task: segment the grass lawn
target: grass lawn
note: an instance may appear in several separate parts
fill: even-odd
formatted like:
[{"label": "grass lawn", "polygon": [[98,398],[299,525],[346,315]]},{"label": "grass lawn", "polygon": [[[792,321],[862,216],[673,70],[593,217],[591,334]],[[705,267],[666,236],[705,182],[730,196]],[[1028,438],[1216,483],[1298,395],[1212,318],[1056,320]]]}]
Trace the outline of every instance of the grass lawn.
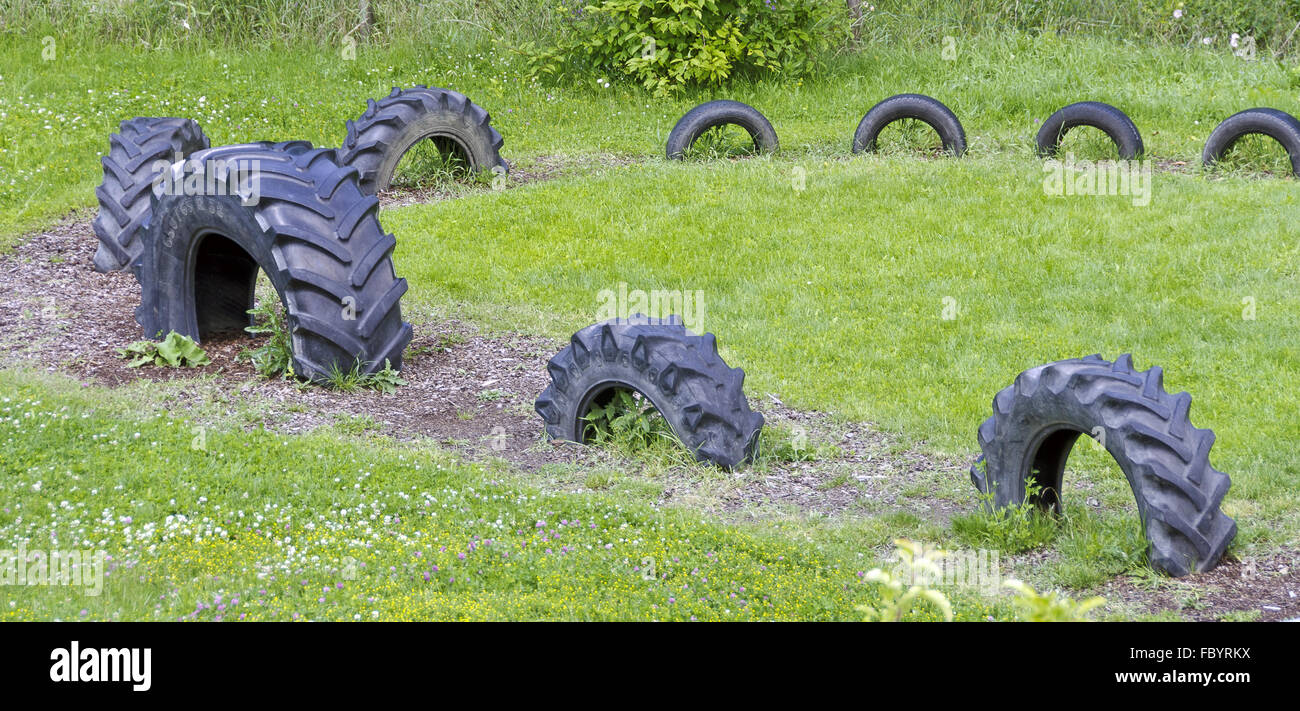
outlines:
[{"label": "grass lawn", "polygon": [[[543,327],[559,335],[596,320],[602,289],[675,289],[703,291],[705,327],[717,334],[725,358],[746,368],[751,395],[774,392],[789,403],[880,423],[949,453],[975,450],[974,430],[991,411],[991,397],[1022,370],[1044,362],[1099,352],[1109,357],[1133,351],[1138,367],[1164,366],[1167,389],[1193,393],[1193,422],[1219,434],[1212,461],[1235,477],[1231,504],[1242,518],[1243,540],[1294,541],[1300,460],[1295,451],[1300,391],[1288,385],[1300,375],[1300,229],[1294,221],[1295,184],[1288,180],[1258,181],[1157,173],[1150,206],[1136,208],[1127,197],[1045,197],[1038,164],[1014,158],[922,161],[886,157],[824,161],[798,159],[713,165],[650,165],[388,212],[384,225],[400,236],[396,264],[413,285],[409,300],[512,329],[538,328],[538,312],[559,315]],[[794,165],[807,165],[806,189],[794,190],[788,174]],[[1243,318],[1243,299],[1254,300],[1254,320]],[[955,318],[944,320],[947,305],[956,305]]]},{"label": "grass lawn", "polygon": [[[4,585],[0,620],[60,619],[121,620],[489,620],[512,619],[629,620],[857,620],[855,606],[879,600],[861,576],[877,562],[859,542],[783,528],[725,527],[681,508],[661,509],[607,495],[542,495],[480,465],[465,465],[432,447],[376,439],[360,443],[328,433],[293,437],[203,426],[155,412],[140,413],[140,399],[58,378],[0,372],[0,501],[0,541],[32,551],[94,549],[108,552],[107,576],[99,595],[89,595],[75,587]],[[953,598],[960,619],[1011,618],[1008,601],[958,592]],[[915,619],[934,619],[935,611],[920,609]]]},{"label": "grass lawn", "polygon": [[[1166,389],[1193,393],[1192,422],[1218,433],[1211,461],[1234,478],[1225,508],[1240,524],[1235,554],[1294,549],[1300,528],[1300,388],[1300,204],[1281,148],[1254,141],[1223,171],[1199,169],[1202,143],[1220,119],[1254,105],[1300,113],[1300,71],[1273,62],[1244,62],[1224,52],[1016,34],[961,39],[957,61],[943,61],[940,46],[872,46],[809,79],[740,84],[725,94],[763,110],[781,136],[780,154],[736,161],[670,163],[661,158],[668,131],[687,108],[721,93],[653,99],[630,87],[547,87],[525,80],[519,56],[489,48],[468,56],[458,47],[363,46],[353,62],[325,50],[147,50],[61,39],[56,60],[40,61],[40,38],[0,38],[0,249],[74,210],[89,218],[108,135],[124,117],[172,115],[198,119],[215,145],[261,139],[340,143],[346,121],[394,85],[428,84],[458,89],[489,109],[518,173],[549,173],[551,179],[503,189],[466,188],[459,199],[384,210],[382,224],[399,239],[394,263],[412,287],[402,304],[409,319],[456,316],[488,329],[563,337],[596,320],[607,289],[700,291],[704,330],[715,332],[728,363],[746,368],[748,394],[872,424],[943,457],[971,459],[993,395],[1025,368],[1060,358],[1132,352],[1138,367],[1163,366]],[[314,434],[289,437],[212,425],[203,451],[190,449],[196,424],[155,417],[146,392],[132,394],[6,371],[0,373],[1,538],[109,549],[118,565],[100,599],[17,589],[0,618],[64,618],[293,618],[844,619],[871,595],[857,575],[880,562],[870,550],[897,534],[933,533],[940,543],[977,545],[971,534],[880,514],[829,531],[796,523],[738,527],[614,494],[545,495],[507,474],[455,460],[433,447]],[[1087,99],[1114,103],[1135,119],[1154,164],[1149,204],[1124,196],[1051,196],[1031,141],[1040,121],[1064,104]],[[853,128],[874,102],[903,91],[931,94],[948,104],[964,123],[971,151],[961,160],[932,157],[887,135],[881,155],[848,156]],[[1132,549],[1132,502],[1108,458],[1082,446],[1067,477],[1112,477],[1098,518],[1082,517],[1052,544],[1064,560],[1049,582],[1083,589],[1123,569],[1098,568],[1098,543]],[[1080,129],[1062,147],[1083,160],[1114,155],[1098,133]],[[959,618],[1008,617],[1006,603],[956,598]],[[668,577],[646,582],[636,567],[653,557]]]},{"label": "grass lawn", "polygon": [[[101,172],[97,159],[107,148],[107,137],[125,117],[173,115],[197,119],[215,145],[246,141],[305,139],[318,145],[339,146],[345,134],[345,121],[361,114],[367,99],[385,95],[392,86],[421,83],[458,89],[489,109],[505,140],[504,156],[525,166],[538,157],[606,153],[639,158],[662,156],[667,135],[678,118],[695,103],[717,97],[709,91],[656,100],[629,86],[599,87],[594,75],[588,85],[554,88],[527,81],[521,56],[492,44],[472,54],[455,44],[361,46],[354,61],[341,60],[339,53],[308,46],[265,50],[213,47],[202,51],[113,46],[78,36],[57,37],[55,59],[42,61],[42,36],[0,35],[0,123],[0,239],[9,240],[73,209],[92,207]],[[942,46],[890,43],[835,60],[821,78],[739,84],[725,93],[761,109],[776,126],[784,152],[838,155],[846,153],[858,121],[873,104],[897,92],[927,92],[949,105],[963,122],[975,156],[1006,152],[1029,159],[1037,123],[1065,104],[1086,99],[1110,102],[1125,110],[1142,130],[1150,154],[1197,163],[1203,143],[1215,124],[1238,110],[1261,104],[1300,114],[1300,70],[1269,62],[1246,62],[1220,50],[1136,46],[1103,39],[1017,35],[962,37],[955,62],[942,60]],[[1260,149],[1260,165],[1282,166],[1285,155],[1274,145]],[[1064,147],[1090,144],[1084,129]]]}]

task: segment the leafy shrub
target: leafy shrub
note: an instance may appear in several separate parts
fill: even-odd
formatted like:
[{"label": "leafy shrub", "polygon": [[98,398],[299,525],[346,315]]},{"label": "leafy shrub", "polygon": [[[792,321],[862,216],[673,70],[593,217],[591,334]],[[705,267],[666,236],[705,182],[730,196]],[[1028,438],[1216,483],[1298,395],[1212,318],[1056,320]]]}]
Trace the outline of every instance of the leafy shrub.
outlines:
[{"label": "leafy shrub", "polygon": [[178,367],[200,367],[212,363],[204,351],[188,336],[171,331],[166,338],[158,342],[143,340],[132,343],[125,347],[118,349],[118,358],[131,358],[127,366],[133,368],[148,365]]},{"label": "leafy shrub", "polygon": [[605,0],[583,9],[554,48],[541,52],[525,47],[535,74],[557,75],[567,68],[627,76],[659,96],[688,86],[717,85],[736,75],[801,74],[811,69],[837,32],[846,32],[847,16],[842,4],[820,0]]}]

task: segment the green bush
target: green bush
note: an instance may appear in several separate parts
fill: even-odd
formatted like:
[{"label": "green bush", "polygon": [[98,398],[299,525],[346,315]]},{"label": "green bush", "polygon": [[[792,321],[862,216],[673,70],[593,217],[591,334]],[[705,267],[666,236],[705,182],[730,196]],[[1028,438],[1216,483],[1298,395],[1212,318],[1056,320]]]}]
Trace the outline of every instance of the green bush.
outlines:
[{"label": "green bush", "polygon": [[837,36],[848,32],[845,5],[829,0],[606,0],[583,8],[553,48],[543,51],[525,48],[536,75],[558,75],[568,71],[606,73],[631,78],[659,96],[689,86],[718,85],[737,75],[761,76],[771,74],[798,75],[807,72]]}]

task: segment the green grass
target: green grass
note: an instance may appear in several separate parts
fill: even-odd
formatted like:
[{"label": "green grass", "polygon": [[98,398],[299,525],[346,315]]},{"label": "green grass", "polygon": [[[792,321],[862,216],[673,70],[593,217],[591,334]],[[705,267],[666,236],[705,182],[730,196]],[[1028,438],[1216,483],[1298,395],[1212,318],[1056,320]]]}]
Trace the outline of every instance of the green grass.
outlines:
[{"label": "green grass", "polygon": [[[792,159],[697,166],[653,164],[441,204],[393,210],[384,225],[398,234],[397,268],[413,285],[407,301],[447,314],[467,314],[495,326],[565,335],[594,320],[605,288],[700,290],[704,293],[704,328],[717,334],[727,361],[746,368],[749,393],[776,392],[788,403],[874,421],[948,453],[972,452],[977,424],[990,414],[991,397],[1027,367],[1061,358],[1132,352],[1139,367],[1163,366],[1168,390],[1193,393],[1193,422],[1218,434],[1212,461],[1235,478],[1232,499],[1242,506],[1244,538],[1286,542],[1296,534],[1295,506],[1300,464],[1293,447],[1299,392],[1287,386],[1300,372],[1300,249],[1294,220],[1295,182],[1156,173],[1151,205],[1136,208],[1127,197],[1045,196],[1039,164],[1010,156],[930,161],[868,157],[828,161]],[[807,168],[806,189],[794,191],[787,175],[796,164]],[[1243,299],[1254,300],[1255,320],[1243,319]],[[956,318],[943,320],[947,305],[957,306]]]},{"label": "green grass", "polygon": [[[350,441],[339,428],[301,436],[203,426],[146,407],[122,393],[80,388],[74,381],[0,371],[0,541],[32,551],[102,549],[110,557],[101,595],[74,587],[0,586],[0,619],[203,620],[495,619],[660,620],[856,619],[854,605],[875,602],[859,575],[877,562],[859,537],[846,544],[814,533],[722,526],[685,509],[659,509],[606,495],[547,495],[428,447]],[[960,618],[1010,614],[1007,602],[960,590],[953,597]]]},{"label": "green grass", "polygon": [[[961,35],[957,61],[943,61],[939,44],[925,40],[869,44],[806,80],[766,81],[654,101],[630,86],[541,86],[525,80],[520,59],[504,49],[467,53],[461,44],[399,42],[360,46],[356,61],[342,61],[335,49],[297,45],[276,50],[108,47],[76,35],[58,35],[58,58],[45,63],[37,35],[0,36],[0,248],[76,209],[88,216],[108,135],[120,120],[141,114],[196,117],[216,144],[263,139],[340,143],[346,121],[392,86],[425,83],[459,89],[490,110],[519,171],[559,164],[560,178],[503,191],[471,190],[455,201],[384,211],[384,227],[398,236],[396,267],[412,286],[403,304],[408,315],[456,316],[487,327],[564,337],[595,320],[606,288],[702,290],[704,328],[717,334],[728,363],[746,368],[748,393],[875,424],[931,451],[970,459],[993,394],[1026,367],[1061,358],[1133,351],[1138,367],[1164,366],[1167,390],[1193,393],[1192,422],[1219,435],[1211,460],[1234,478],[1226,507],[1241,525],[1236,551],[1293,547],[1300,527],[1300,456],[1294,452],[1300,356],[1300,264],[1295,180],[1258,177],[1281,164],[1277,146],[1251,145],[1213,174],[1196,168],[1204,140],[1219,119],[1260,104],[1300,114],[1300,70],[1284,64],[1242,61],[1219,49],[1137,46],[1112,39],[1014,33]],[[364,422],[340,422],[328,432],[284,440],[254,430],[282,413],[248,407],[216,439],[216,456],[187,453],[190,431],[162,420],[136,425],[116,411],[6,435],[3,485],[32,511],[50,498],[10,482],[103,471],[104,486],[59,478],[57,492],[90,511],[138,509],[158,526],[170,512],[212,520],[241,506],[293,528],[321,514],[347,521],[347,531],[381,530],[341,514],[361,504],[410,513],[398,491],[437,493],[411,461],[437,462],[440,485],[518,500],[523,484],[484,484],[495,476],[419,447],[387,453],[331,438],[372,433]],[[602,597],[564,598],[568,579],[584,590],[622,590],[602,571],[614,561],[598,552],[568,577],[493,568],[477,588],[432,602],[418,587],[376,576],[384,607],[318,605],[283,586],[266,615],[414,617],[640,617],[664,610],[657,592],[631,592],[626,614]],[[1058,107],[1084,98],[1114,103],[1136,120],[1151,157],[1190,165],[1180,173],[1156,172],[1149,206],[1118,197],[1048,196],[1031,141],[1039,122]],[[1067,503],[1094,496],[1102,509],[1057,532],[1051,544],[1060,559],[1033,582],[1085,587],[1133,568],[1132,494],[1102,456],[1081,447],[1067,474]],[[219,543],[204,535],[204,547],[171,544],[140,590],[125,587],[88,615],[144,617],[163,593],[160,618],[187,614],[217,589],[202,580],[208,566],[246,596],[252,560],[283,560],[283,547],[256,535]],[[960,546],[958,534],[910,511],[895,510],[796,532],[832,552],[782,573],[795,589],[787,617],[851,617],[851,602],[829,593],[841,579],[812,575],[822,563],[867,567],[859,552],[905,534]],[[660,157],[676,118],[699,101],[726,96],[755,105],[774,123],[783,147],[775,157],[669,164]],[[575,474],[600,496],[537,498],[573,515],[639,507],[635,526],[657,526],[655,538],[715,541],[766,556],[782,529],[734,529],[647,507],[663,489],[628,472]],[[891,94],[912,91],[936,95],[962,119],[972,148],[965,159],[925,158],[926,133],[899,131],[880,156],[848,156],[852,131],[869,106]],[[4,374],[6,390],[81,412],[115,395],[95,388],[80,396]],[[411,540],[433,536],[463,547],[469,541],[441,521],[383,528]],[[1083,130],[1064,146],[1082,160],[1110,157],[1112,147]],[[924,472],[906,489],[908,498],[971,492],[965,481],[938,486]],[[25,617],[73,616],[72,602],[24,598]],[[375,552],[374,566],[419,573],[391,541]],[[379,500],[348,497],[364,470],[384,482]],[[447,513],[458,524],[493,519],[478,499]],[[58,449],[101,432],[118,432],[113,448]],[[348,545],[308,537],[323,560],[357,554]],[[773,433],[772,450],[780,459],[800,459],[787,433]],[[127,427],[167,446],[152,450],[121,442]],[[58,511],[41,510],[42,536],[69,525]],[[521,522],[537,513],[531,500],[498,508]],[[195,491],[214,482],[220,512],[198,504]],[[752,553],[734,568],[734,579],[758,580]],[[320,452],[328,478],[299,471]],[[195,488],[178,508],[158,492]],[[307,579],[323,585],[332,574],[322,568]]]},{"label": "green grass", "polygon": [[598,153],[657,159],[675,121],[696,102],[725,96],[753,104],[774,123],[786,156],[844,156],[857,122],[874,103],[896,92],[925,92],[947,103],[964,123],[975,158],[1007,153],[1030,162],[1036,124],[1066,103],[1086,99],[1107,101],[1127,111],[1140,128],[1152,155],[1198,163],[1202,143],[1217,122],[1239,110],[1260,104],[1300,113],[1300,70],[1270,61],[1246,62],[1219,48],[1140,47],[1098,38],[1010,33],[963,35],[957,60],[944,61],[939,44],[927,41],[878,43],[832,60],[824,75],[803,80],[739,83],[726,90],[692,92],[666,100],[652,100],[634,86],[598,88],[597,75],[577,86],[549,87],[526,80],[523,60],[499,42],[471,52],[464,43],[396,41],[362,46],[353,61],[343,60],[338,51],[313,45],[289,46],[263,52],[212,44],[147,49],[143,46],[109,45],[78,34],[57,33],[55,59],[43,61],[41,34],[0,34],[0,164],[0,247],[74,209],[92,208],[101,173],[98,161],[119,121],[135,116],[176,115],[197,119],[216,145],[255,140],[307,139],[318,145],[337,146],[345,135],[345,121],[361,114],[367,99],[385,95],[392,86],[422,83],[458,89],[489,109],[506,142],[503,155],[525,169],[538,157],[571,158]]}]

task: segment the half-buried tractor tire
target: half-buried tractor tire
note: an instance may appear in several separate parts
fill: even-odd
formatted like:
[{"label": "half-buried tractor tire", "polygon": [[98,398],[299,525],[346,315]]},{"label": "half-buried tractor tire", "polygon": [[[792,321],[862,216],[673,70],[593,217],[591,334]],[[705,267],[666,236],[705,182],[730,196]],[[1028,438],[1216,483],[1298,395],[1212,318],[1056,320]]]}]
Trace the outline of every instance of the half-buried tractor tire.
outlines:
[{"label": "half-buried tractor tire", "polygon": [[589,326],[574,334],[569,345],[551,359],[547,367],[552,382],[534,404],[544,421],[547,434],[553,439],[586,443],[586,415],[596,406],[603,406],[621,390],[634,390],[650,401],[682,442],[699,461],[708,461],[730,470],[753,457],[764,419],[750,410],[743,392],[744,371],[728,367],[718,355],[713,334],[693,335],[675,318],[663,321],[636,315]]},{"label": "half-buried tractor tire", "polygon": [[368,99],[368,108],[357,120],[347,122],[347,135],[338,157],[340,165],[355,167],[359,171],[361,188],[365,194],[372,195],[390,187],[399,162],[410,149],[423,140],[433,140],[442,154],[457,153],[471,171],[508,171],[508,164],[498,153],[504,142],[502,136],[491,126],[489,113],[458,92],[421,85],[406,89],[394,87],[390,95],[377,101]]},{"label": "half-buried tractor tire", "polygon": [[1115,459],[1132,489],[1149,547],[1147,555],[1152,566],[1177,577],[1214,568],[1235,535],[1236,523],[1218,508],[1231,483],[1229,477],[1211,466],[1207,457],[1215,438],[1213,430],[1193,428],[1188,417],[1191,397],[1185,392],[1170,396],[1163,388],[1161,367],[1135,372],[1130,355],[1123,355],[1112,363],[1096,356],[1054,362],[1023,371],[1012,385],[999,392],[993,402],[994,414],[979,427],[978,438],[983,454],[970,470],[973,483],[981,492],[991,493],[994,509],[1026,502],[1026,483],[1032,481],[1041,487],[1041,493],[1027,501],[1046,510],[1060,511],[1063,472],[1073,445],[1081,434],[1093,435]]},{"label": "half-buried tractor tire", "polygon": [[195,152],[209,147],[209,141],[197,123],[191,119],[138,117],[120,122],[119,132],[111,135],[109,153],[102,157],[103,181],[95,191],[99,204],[99,211],[91,226],[100,244],[92,261],[97,272],[108,272],[126,269],[139,259],[142,249],[138,234],[149,221],[154,180],[166,166]]},{"label": "half-buried tractor tire", "polygon": [[135,316],[149,338],[174,330],[197,341],[218,333],[240,333],[249,325],[259,267],[266,274],[285,307],[296,375],[313,380],[327,379],[332,371],[373,373],[387,366],[400,370],[403,351],[412,336],[411,325],[401,320],[399,301],[407,288],[406,281],[395,276],[391,255],[396,240],[379,225],[377,197],[362,195],[355,169],[337,165],[334,150],[314,148],[301,141],[281,144],[257,143],[207,149],[172,167],[172,176],[156,188],[151,222],[143,234],[145,252],[138,274],[144,298]]}]

